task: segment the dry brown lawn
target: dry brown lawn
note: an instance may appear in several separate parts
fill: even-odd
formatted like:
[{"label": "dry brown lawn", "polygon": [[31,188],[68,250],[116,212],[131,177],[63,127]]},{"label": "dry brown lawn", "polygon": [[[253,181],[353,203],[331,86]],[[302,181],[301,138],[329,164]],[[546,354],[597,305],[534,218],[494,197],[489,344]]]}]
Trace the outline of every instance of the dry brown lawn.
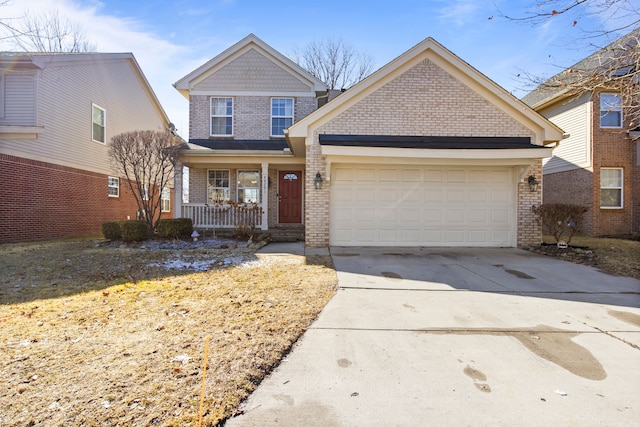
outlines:
[{"label": "dry brown lawn", "polygon": [[[570,243],[573,248],[559,249],[553,245],[539,247],[538,251],[546,255],[553,256],[573,262],[590,265],[606,273],[640,279],[640,241],[614,238],[596,238],[580,236],[574,236]],[[553,237],[545,236],[544,240],[547,244],[553,242]]]},{"label": "dry brown lawn", "polygon": [[[95,241],[81,240],[0,245],[0,425],[22,426],[43,425],[85,426],[130,425],[197,426],[201,401],[205,425],[213,427],[239,410],[241,402],[287,353],[335,292],[337,280],[330,257],[313,257],[258,255],[246,245],[217,242],[194,244],[97,245]],[[610,273],[640,278],[640,241],[575,237],[571,245],[589,247],[585,250],[553,250],[554,246],[542,246],[543,253],[572,261],[589,264]],[[209,340],[206,376],[203,366],[207,336]],[[205,379],[204,399],[200,400],[203,375]]]},{"label": "dry brown lawn", "polygon": [[[259,255],[245,245],[221,245],[152,250],[135,245],[100,246],[94,241],[60,241],[44,243],[0,245],[0,425],[22,426],[41,425],[89,426],[130,425],[198,426],[202,380],[205,376],[203,407],[204,425],[214,426],[237,411],[240,403],[287,353],[335,292],[337,280],[330,257],[312,257]],[[207,336],[209,340],[206,376],[203,366]]]}]

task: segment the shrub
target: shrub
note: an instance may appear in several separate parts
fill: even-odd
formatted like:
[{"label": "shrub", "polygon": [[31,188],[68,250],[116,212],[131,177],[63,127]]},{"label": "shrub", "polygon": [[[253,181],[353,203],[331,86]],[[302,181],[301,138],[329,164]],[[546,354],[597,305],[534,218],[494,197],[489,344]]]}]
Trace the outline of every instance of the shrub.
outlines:
[{"label": "shrub", "polygon": [[149,234],[149,230],[145,221],[139,220],[133,220],[131,221],[125,221],[120,223],[121,225],[122,239],[128,242],[137,241],[141,241],[146,240]]},{"label": "shrub", "polygon": [[237,213],[236,222],[233,231],[233,237],[244,240],[252,236],[255,228],[256,216],[262,214],[262,210],[260,206],[256,204],[238,204],[236,208]]},{"label": "shrub", "polygon": [[122,238],[122,233],[120,223],[121,222],[111,221],[109,222],[103,222],[101,228],[103,234],[106,239],[111,240],[117,240]]},{"label": "shrub", "polygon": [[157,234],[160,236],[174,239],[181,238],[189,238],[193,230],[193,224],[191,218],[176,218],[172,219],[163,219],[158,222],[157,229]]},{"label": "shrub", "polygon": [[581,228],[584,214],[589,209],[583,206],[566,204],[543,204],[539,206],[531,208],[537,217],[536,220],[543,228],[544,232],[553,235],[556,242],[563,240],[563,236],[567,236],[566,244],[568,244],[572,238]]}]

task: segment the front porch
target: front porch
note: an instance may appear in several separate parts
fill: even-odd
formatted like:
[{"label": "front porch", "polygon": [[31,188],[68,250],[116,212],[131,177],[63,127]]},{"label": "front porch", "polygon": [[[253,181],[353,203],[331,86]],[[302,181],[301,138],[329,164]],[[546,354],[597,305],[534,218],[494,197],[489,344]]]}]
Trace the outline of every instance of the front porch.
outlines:
[{"label": "front porch", "polygon": [[[223,158],[198,157],[182,164],[188,167],[188,177],[183,181],[181,168],[176,172],[175,183],[174,217],[191,218],[195,229],[217,235],[232,235],[237,232],[251,230],[256,234],[266,234],[267,229],[273,240],[293,241],[304,238],[303,211],[304,165],[294,158],[276,163],[250,161],[244,158]],[[186,195],[183,201],[183,182]]]}]

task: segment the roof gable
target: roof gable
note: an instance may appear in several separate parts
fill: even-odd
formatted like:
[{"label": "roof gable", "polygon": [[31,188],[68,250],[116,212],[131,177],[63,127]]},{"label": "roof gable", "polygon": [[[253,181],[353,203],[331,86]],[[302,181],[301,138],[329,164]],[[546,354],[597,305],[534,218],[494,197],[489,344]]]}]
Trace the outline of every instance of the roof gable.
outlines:
[{"label": "roof gable", "polygon": [[326,90],[326,85],[305,70],[254,35],[251,34],[176,82],[173,86],[187,98],[190,92],[195,90],[262,91],[292,91],[304,91],[313,92]]},{"label": "roof gable", "polygon": [[[562,139],[562,131],[546,119],[431,38],[428,38],[386,65],[326,105],[289,128],[288,135],[293,145],[299,145],[301,141],[313,132],[369,98],[374,99],[377,95],[380,103],[387,103],[380,110],[382,115],[390,107],[388,98],[394,92],[387,90],[402,81],[403,76],[422,68],[418,87],[411,87],[413,100],[404,101],[400,99],[391,108],[402,108],[408,103],[414,102],[417,108],[424,109],[424,102],[442,103],[451,102],[447,95],[448,87],[457,86],[462,87],[490,109],[496,110],[532,135],[539,145]],[[429,83],[435,73],[446,74],[445,87],[441,88]],[[409,108],[401,114],[407,121],[416,120],[414,110]],[[465,129],[465,123],[461,120],[457,125],[457,129]],[[470,136],[475,130],[466,129]],[[406,83],[399,84],[410,84],[410,79],[406,79]],[[427,71],[430,66],[432,71]],[[415,130],[409,132],[415,134]]]}]

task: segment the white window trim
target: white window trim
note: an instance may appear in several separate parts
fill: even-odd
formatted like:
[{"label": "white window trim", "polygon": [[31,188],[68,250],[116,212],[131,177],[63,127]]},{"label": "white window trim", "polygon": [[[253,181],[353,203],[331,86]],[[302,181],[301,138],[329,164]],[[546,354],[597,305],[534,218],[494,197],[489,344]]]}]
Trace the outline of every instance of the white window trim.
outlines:
[{"label": "white window trim", "polygon": [[[237,182],[236,189],[236,201],[239,203],[245,203],[240,201],[239,193],[241,189],[253,188],[257,189],[257,196],[255,204],[259,204],[261,199],[261,186],[259,181],[261,175],[259,170],[255,169],[241,169],[237,170],[236,181]],[[241,172],[256,172],[258,177],[258,182],[256,183],[256,187],[241,187],[239,183],[239,177]]]},{"label": "white window trim", "polygon": [[148,201],[149,199],[149,184],[143,184],[142,191],[142,198],[144,201]]},{"label": "white window trim", "polygon": [[[115,188],[118,194],[114,194],[108,193],[109,198],[110,197],[119,197],[119,191],[120,187],[119,178],[117,177],[108,176],[108,189]],[[112,184],[111,180],[115,180],[115,185]]]},{"label": "white window trim", "polygon": [[[163,187],[161,191],[161,212],[171,212],[171,204],[170,197],[171,191],[169,187]],[[169,208],[165,209],[164,210],[165,201],[168,207]]]},{"label": "white window trim", "polygon": [[[229,187],[228,185],[229,193],[229,201],[233,200],[232,199],[231,186],[231,170],[229,169],[207,169],[206,188],[205,200],[207,200],[207,203],[217,203],[215,202],[209,202],[209,172],[212,171],[226,171],[228,174],[228,179]],[[226,188],[224,187],[212,187],[215,188]],[[224,202],[227,200],[223,201]]]},{"label": "white window trim", "polygon": [[600,209],[604,209],[611,210],[611,209],[616,210],[624,209],[624,169],[617,167],[600,167],[601,175],[603,170],[620,170],[620,187],[602,187],[602,184],[600,184],[600,192],[604,189],[609,189],[607,190],[615,189],[620,190],[620,206],[602,206],[601,201],[600,202]]},{"label": "white window trim", "polygon": [[[285,138],[285,134],[279,135],[273,135],[273,118],[291,118],[291,125],[295,124],[295,102],[294,98],[288,97],[273,97],[270,101],[270,124],[269,122],[270,130],[270,136],[274,138]],[[291,116],[273,116],[273,101],[279,99],[286,99],[291,100],[292,106],[292,111]]]},{"label": "white window trim", "polygon": [[[91,137],[93,142],[96,142],[102,144],[106,144],[107,139],[106,132],[106,109],[101,107],[98,105],[94,103],[92,103],[91,116]],[[104,141],[101,141],[94,139],[94,132],[93,128],[94,124],[93,117],[93,109],[96,108],[102,111],[103,113],[104,123],[102,124],[104,131]]]},{"label": "white window trim", "polygon": [[[212,96],[209,98],[210,116],[209,127],[210,137],[233,137],[235,131],[234,122],[235,98],[227,96]],[[213,117],[231,117],[231,134],[212,134],[213,126]],[[213,99],[231,99],[231,115],[214,115],[213,106]]]},{"label": "white window trim", "polygon": [[[617,93],[609,92],[600,92],[599,107],[599,120],[600,128],[605,129],[622,129],[624,122],[624,118],[622,105],[620,107],[620,125],[616,126],[602,126],[602,112],[604,111],[602,108],[602,95],[612,95],[616,96],[620,99],[621,105],[622,103],[622,98],[621,94]],[[619,111],[617,110],[606,110],[609,111]]]}]

